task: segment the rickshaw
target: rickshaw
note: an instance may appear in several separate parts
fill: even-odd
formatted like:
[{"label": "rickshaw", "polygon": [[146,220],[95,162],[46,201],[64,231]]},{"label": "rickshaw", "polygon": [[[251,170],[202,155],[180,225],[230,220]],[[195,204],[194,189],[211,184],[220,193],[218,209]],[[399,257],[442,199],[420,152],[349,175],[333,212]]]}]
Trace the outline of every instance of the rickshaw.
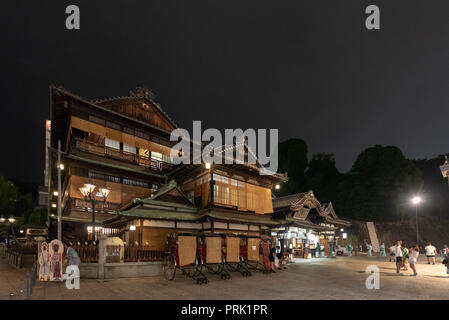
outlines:
[{"label": "rickshaw", "polygon": [[[261,237],[257,236],[242,236],[243,240],[243,245],[240,246],[240,253],[243,264],[248,270],[256,270],[264,272],[262,273],[267,273],[271,271],[271,265],[269,260],[270,242],[270,238],[265,236]],[[263,262],[262,264],[261,259]]]},{"label": "rickshaw", "polygon": [[241,249],[241,242],[245,242],[240,236],[236,235],[226,235],[225,242],[226,243],[225,250],[225,264],[228,271],[233,272],[240,272],[244,277],[251,276],[251,273],[246,266],[242,257],[240,247]]},{"label": "rickshaw", "polygon": [[202,266],[206,268],[210,272],[219,275],[223,280],[232,278],[231,276],[225,268],[224,252],[223,247],[223,235],[217,234],[203,234],[200,238],[201,243],[200,248],[201,256],[201,260]]},{"label": "rickshaw", "polygon": [[168,236],[168,245],[169,251],[166,256],[163,268],[164,270],[164,275],[167,280],[174,280],[177,270],[179,270],[188,277],[194,279],[199,284],[208,284],[208,279],[202,272],[202,267],[201,258],[198,252],[198,238],[195,234],[183,233],[181,234],[173,233]]}]

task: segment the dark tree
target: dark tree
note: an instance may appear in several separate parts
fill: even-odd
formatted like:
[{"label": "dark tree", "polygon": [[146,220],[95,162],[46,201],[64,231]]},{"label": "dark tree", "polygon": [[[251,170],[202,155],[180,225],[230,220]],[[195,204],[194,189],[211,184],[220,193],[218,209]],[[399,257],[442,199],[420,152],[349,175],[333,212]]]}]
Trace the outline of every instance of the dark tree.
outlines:
[{"label": "dark tree", "polygon": [[307,153],[307,146],[306,142],[300,139],[289,139],[279,144],[278,154],[279,154],[278,158],[279,164],[278,172],[287,173],[289,178],[289,181],[283,184],[280,190],[276,191],[275,195],[282,196],[303,191],[305,180],[305,176],[304,172],[308,164]]}]

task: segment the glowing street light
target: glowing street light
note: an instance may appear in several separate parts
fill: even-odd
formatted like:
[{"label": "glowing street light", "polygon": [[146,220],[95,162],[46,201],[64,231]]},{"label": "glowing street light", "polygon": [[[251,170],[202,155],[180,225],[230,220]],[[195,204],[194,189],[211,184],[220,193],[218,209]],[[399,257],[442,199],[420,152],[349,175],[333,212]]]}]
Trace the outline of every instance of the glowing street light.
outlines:
[{"label": "glowing street light", "polygon": [[[100,229],[95,228],[95,200],[96,202],[94,191],[96,187],[95,185],[88,183],[83,185],[83,187],[79,188],[79,189],[81,193],[84,197],[85,201],[89,201],[91,202],[92,210],[92,225],[94,226],[92,229],[92,238],[95,242],[95,231]],[[105,188],[100,188],[98,189],[100,193],[103,198],[105,204],[104,207],[106,204],[106,200],[110,192],[109,188],[103,187]],[[87,210],[87,205],[86,207],[86,212]]]},{"label": "glowing street light", "polygon": [[412,202],[414,205],[418,205],[420,204],[422,200],[419,196],[416,196],[412,198]]}]

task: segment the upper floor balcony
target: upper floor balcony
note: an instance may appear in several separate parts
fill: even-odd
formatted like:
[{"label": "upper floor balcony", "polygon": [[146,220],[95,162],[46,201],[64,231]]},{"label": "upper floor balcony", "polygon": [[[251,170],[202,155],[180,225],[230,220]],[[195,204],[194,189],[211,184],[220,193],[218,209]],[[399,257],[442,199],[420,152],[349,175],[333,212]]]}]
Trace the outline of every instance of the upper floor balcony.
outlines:
[{"label": "upper floor balcony", "polygon": [[136,153],[129,152],[115,148],[93,143],[82,139],[77,138],[73,138],[72,143],[72,149],[73,149],[111,159],[122,161],[133,164],[153,170],[166,171],[173,169],[174,165],[170,163],[159,160],[152,158],[140,155]]}]

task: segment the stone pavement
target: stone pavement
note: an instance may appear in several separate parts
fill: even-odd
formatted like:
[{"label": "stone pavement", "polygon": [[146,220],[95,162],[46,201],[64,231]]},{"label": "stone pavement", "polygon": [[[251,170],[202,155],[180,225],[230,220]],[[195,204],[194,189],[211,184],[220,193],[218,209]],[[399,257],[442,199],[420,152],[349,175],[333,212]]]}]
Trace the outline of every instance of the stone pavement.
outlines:
[{"label": "stone pavement", "polygon": [[[234,272],[230,280],[220,280],[218,276],[206,273],[210,282],[206,285],[198,285],[192,280],[178,274],[173,281],[168,281],[161,277],[155,277],[112,280],[103,281],[90,279],[81,279],[80,290],[67,290],[64,283],[38,283],[33,292],[33,299],[132,299],[247,299],[251,300],[260,299],[449,299],[449,279],[446,274],[446,267],[439,262],[435,265],[426,265],[425,257],[421,257],[417,268],[419,277],[410,277],[406,271],[403,276],[395,276],[395,266],[393,262],[387,262],[388,258],[359,256],[355,257],[339,257],[335,259],[324,258],[307,260],[301,259],[297,263],[288,265],[288,269],[271,274],[263,274],[255,271],[251,277],[245,278]],[[365,282],[368,276],[365,272],[367,265],[377,265],[380,270],[380,290],[366,290]]]},{"label": "stone pavement", "polygon": [[6,258],[0,257],[0,300],[10,299],[10,293],[14,293],[14,299],[22,298],[21,297],[19,290],[23,287],[23,281],[26,280],[26,274],[28,270],[24,268],[18,269],[13,266],[9,264]]}]

